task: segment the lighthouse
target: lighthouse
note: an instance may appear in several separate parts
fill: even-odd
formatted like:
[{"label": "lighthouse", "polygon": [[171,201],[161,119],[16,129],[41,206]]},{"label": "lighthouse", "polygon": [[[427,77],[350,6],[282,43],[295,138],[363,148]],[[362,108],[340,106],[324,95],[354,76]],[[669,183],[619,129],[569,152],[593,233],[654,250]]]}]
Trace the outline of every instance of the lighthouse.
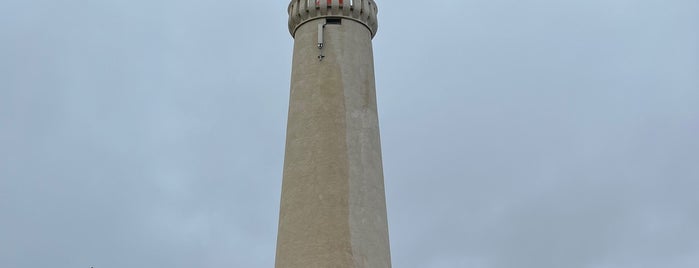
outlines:
[{"label": "lighthouse", "polygon": [[290,32],[294,42],[289,108],[275,268],[391,268],[384,183],[375,87],[372,41],[378,30],[377,17],[378,9],[374,0],[292,0],[288,7]]}]

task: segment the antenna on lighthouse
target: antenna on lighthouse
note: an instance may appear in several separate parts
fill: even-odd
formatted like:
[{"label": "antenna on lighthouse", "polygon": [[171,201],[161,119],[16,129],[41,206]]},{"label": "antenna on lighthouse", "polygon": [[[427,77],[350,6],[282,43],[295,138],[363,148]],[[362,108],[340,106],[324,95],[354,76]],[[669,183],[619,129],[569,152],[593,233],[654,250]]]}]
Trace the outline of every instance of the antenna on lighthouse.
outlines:
[{"label": "antenna on lighthouse", "polygon": [[317,45],[319,49],[322,49],[324,45],[324,29],[326,24],[324,20],[323,22],[319,23],[318,26],[318,45]]},{"label": "antenna on lighthouse", "polygon": [[317,47],[318,47],[320,51],[320,55],[318,57],[319,61],[322,61],[325,56],[323,55],[324,39],[324,30],[327,23],[327,22],[324,18],[321,23],[318,24],[318,40]]}]

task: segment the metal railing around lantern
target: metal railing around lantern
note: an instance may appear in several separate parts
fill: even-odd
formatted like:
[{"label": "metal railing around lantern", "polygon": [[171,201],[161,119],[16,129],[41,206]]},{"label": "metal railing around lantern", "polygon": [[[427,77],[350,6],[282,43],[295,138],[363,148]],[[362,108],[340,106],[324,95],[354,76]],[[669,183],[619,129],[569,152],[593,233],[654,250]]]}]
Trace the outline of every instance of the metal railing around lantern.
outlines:
[{"label": "metal railing around lantern", "polygon": [[378,29],[377,16],[378,8],[374,0],[292,0],[288,7],[289,17],[289,30],[293,37],[297,29],[303,24],[308,21],[322,17],[341,17],[357,21],[367,26],[371,32],[373,37]]}]

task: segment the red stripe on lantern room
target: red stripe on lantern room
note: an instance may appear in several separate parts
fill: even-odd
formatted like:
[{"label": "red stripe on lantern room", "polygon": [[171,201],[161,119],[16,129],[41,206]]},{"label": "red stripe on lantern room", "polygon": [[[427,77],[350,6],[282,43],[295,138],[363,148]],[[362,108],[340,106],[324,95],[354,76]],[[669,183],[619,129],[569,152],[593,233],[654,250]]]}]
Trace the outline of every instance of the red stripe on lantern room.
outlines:
[{"label": "red stripe on lantern room", "polygon": [[[332,0],[327,0],[327,5],[330,6],[331,6],[332,2]],[[319,6],[320,4],[320,0],[316,0],[316,6]],[[339,4],[341,5],[343,4],[343,0],[339,0]]]}]

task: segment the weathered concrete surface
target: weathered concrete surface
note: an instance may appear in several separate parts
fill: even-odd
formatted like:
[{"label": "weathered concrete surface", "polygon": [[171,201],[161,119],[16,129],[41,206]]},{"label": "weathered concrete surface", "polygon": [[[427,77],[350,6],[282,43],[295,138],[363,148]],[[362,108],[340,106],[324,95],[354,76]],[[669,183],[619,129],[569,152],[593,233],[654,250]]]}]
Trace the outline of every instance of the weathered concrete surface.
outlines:
[{"label": "weathered concrete surface", "polygon": [[311,20],[296,28],[289,113],[276,261],[276,268],[390,268],[390,254],[375,89],[372,44],[372,33],[365,24],[344,18],[341,25],[327,25],[325,29],[324,61],[318,61],[319,50],[316,46],[319,20]]}]

